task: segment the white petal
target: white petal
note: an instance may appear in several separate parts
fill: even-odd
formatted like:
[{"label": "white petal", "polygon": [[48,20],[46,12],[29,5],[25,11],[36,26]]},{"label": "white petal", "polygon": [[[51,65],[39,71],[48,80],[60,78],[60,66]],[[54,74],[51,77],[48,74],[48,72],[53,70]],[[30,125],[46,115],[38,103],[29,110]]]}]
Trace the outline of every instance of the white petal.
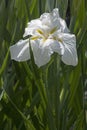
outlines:
[{"label": "white petal", "polygon": [[59,18],[59,12],[58,8],[54,8],[56,9],[52,9],[54,10],[50,13],[44,13],[40,16],[40,20],[50,19],[51,17],[58,18]]},{"label": "white petal", "polygon": [[60,23],[60,28],[61,32],[67,33],[70,32],[66,24],[65,20],[64,20],[61,18],[58,19],[58,20]]},{"label": "white petal", "polygon": [[64,46],[59,42],[55,41],[53,45],[52,46],[52,50],[60,55],[63,55],[64,51]]},{"label": "white petal", "polygon": [[58,19],[59,17],[59,12],[57,8],[56,8],[50,13],[43,13],[40,17],[40,19],[43,25],[45,25],[51,28],[52,30],[54,27],[58,27],[59,23]]},{"label": "white petal", "polygon": [[62,56],[62,60],[65,64],[70,65],[76,66],[78,62],[78,60],[76,48],[76,40],[75,35],[67,34],[61,34],[62,36],[64,47],[65,45],[64,54]]},{"label": "white petal", "polygon": [[17,61],[25,61],[29,59],[30,59],[29,48],[29,40],[28,39],[26,40],[21,40],[17,43],[14,45],[10,47],[11,57],[11,59],[13,59]]},{"label": "white petal", "polygon": [[50,16],[50,13],[43,13],[40,17],[40,19],[41,21],[47,19],[48,18],[49,20]]},{"label": "white petal", "polygon": [[42,24],[40,20],[38,19],[34,19],[36,20],[32,20],[27,24],[29,25],[25,28],[25,32],[23,36],[24,37],[30,35],[35,35],[37,29],[41,28]]},{"label": "white petal", "polygon": [[36,63],[38,67],[42,66],[46,64],[50,61],[50,57],[53,52],[52,51],[50,47],[51,46],[46,45],[48,46],[43,46],[44,44],[42,40],[40,39],[33,42],[35,43],[32,44],[32,48],[34,56],[35,63]]},{"label": "white petal", "polygon": [[51,48],[52,52],[55,52],[59,54],[59,55],[63,55],[64,51],[64,45],[60,42],[56,41],[58,40],[51,39],[50,39],[46,40],[46,42],[44,44],[46,47],[47,45]]},{"label": "white petal", "polygon": [[56,9],[53,9],[52,13],[54,17],[59,18],[59,12],[58,8],[54,8]]}]

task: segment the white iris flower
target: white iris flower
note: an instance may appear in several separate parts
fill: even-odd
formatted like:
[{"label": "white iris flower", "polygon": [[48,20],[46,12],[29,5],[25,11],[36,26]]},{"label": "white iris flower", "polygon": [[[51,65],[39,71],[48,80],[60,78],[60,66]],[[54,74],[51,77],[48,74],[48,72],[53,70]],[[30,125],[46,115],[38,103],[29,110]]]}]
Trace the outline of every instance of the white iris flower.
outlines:
[{"label": "white iris flower", "polygon": [[[56,8],[50,13],[43,13],[38,19],[32,20],[28,23],[27,28],[25,28],[25,32],[23,36],[24,37],[31,35],[30,40],[31,46],[33,53],[35,62],[38,67],[42,66],[49,62],[52,54],[55,52],[59,54],[61,56],[61,60],[66,64],[69,65],[73,65],[73,66],[77,65],[78,61],[77,53],[76,48],[76,38],[74,34],[70,34],[66,24],[64,20],[61,17],[60,19],[59,13],[57,8]],[[21,40],[19,41],[14,45],[10,47],[11,57],[11,59],[13,59],[17,61],[25,61],[29,59],[30,59],[29,44],[29,39],[25,39],[27,40]]]}]

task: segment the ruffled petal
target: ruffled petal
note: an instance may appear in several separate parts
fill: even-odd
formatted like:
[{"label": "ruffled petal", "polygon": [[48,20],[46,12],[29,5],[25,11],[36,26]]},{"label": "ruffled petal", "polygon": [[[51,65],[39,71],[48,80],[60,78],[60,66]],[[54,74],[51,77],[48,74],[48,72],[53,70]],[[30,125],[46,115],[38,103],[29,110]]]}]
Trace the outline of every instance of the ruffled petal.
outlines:
[{"label": "ruffled petal", "polygon": [[59,18],[59,12],[58,8],[54,8],[56,9],[52,9],[54,10],[50,13],[43,13],[40,17],[40,19],[41,21],[46,19],[55,18]]},{"label": "ruffled petal", "polygon": [[29,40],[28,39],[26,40],[21,40],[17,43],[14,45],[10,47],[11,59],[15,60],[16,61],[25,61],[29,59],[30,59],[29,48]]},{"label": "ruffled petal", "polygon": [[53,9],[52,13],[54,17],[59,18],[59,10],[60,9],[56,8],[54,9]]},{"label": "ruffled petal", "polygon": [[52,30],[55,26],[56,28],[59,27],[59,21],[58,20],[59,16],[59,12],[57,8],[56,8],[54,9],[53,10],[51,13],[43,13],[40,17],[40,19],[42,23],[42,25],[45,25],[51,28]]},{"label": "ruffled petal", "polygon": [[75,66],[77,65],[78,61],[77,53],[76,48],[76,39],[75,35],[67,34],[61,34],[62,36],[64,47],[64,54],[62,56],[62,60],[65,64]]},{"label": "ruffled petal", "polygon": [[65,20],[63,20],[63,19],[59,17],[58,20],[60,24],[59,28],[60,26],[59,30],[60,29],[61,32],[68,33],[70,32],[66,24]]},{"label": "ruffled petal", "polygon": [[32,20],[30,21],[25,29],[25,33],[24,33],[23,37],[25,37],[29,35],[35,35],[37,29],[41,28],[42,24],[40,20],[38,19],[34,19],[36,20]]}]

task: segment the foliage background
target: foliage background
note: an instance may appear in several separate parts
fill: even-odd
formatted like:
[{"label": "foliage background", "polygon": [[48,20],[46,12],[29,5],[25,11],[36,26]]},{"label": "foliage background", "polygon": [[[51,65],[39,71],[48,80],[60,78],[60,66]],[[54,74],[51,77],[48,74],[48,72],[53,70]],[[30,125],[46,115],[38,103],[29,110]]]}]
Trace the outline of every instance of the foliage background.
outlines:
[{"label": "foliage background", "polygon": [[[29,0],[0,0],[0,130],[87,130],[86,120],[87,116],[86,117],[87,111],[87,92],[86,94],[87,88],[87,0]],[[31,61],[20,63],[11,60],[9,51],[9,47],[13,44],[15,44],[18,40],[22,38],[26,24],[26,23],[32,19],[38,18],[41,14],[47,11],[51,11],[55,7],[59,8],[60,16],[65,19],[69,28],[71,32],[75,34],[77,39],[77,46],[79,62],[76,67],[68,66],[64,65],[59,59],[58,55],[56,54],[53,55],[51,61],[45,66],[38,69],[34,63],[33,56]]]}]

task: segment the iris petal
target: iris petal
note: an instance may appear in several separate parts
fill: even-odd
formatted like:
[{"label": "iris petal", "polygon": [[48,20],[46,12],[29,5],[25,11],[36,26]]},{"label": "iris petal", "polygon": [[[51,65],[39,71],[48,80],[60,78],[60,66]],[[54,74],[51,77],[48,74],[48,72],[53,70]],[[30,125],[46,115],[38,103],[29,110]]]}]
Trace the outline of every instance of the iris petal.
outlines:
[{"label": "iris petal", "polygon": [[25,61],[29,59],[30,59],[29,48],[29,40],[28,39],[26,40],[21,40],[17,43],[14,45],[10,47],[11,57],[11,59],[13,59],[17,61]]},{"label": "iris petal", "polygon": [[67,34],[62,34],[63,41],[64,47],[64,54],[62,56],[62,60],[65,64],[70,65],[76,66],[78,62],[77,54],[76,47],[76,40],[75,35]]},{"label": "iris petal", "polygon": [[25,33],[24,33],[23,37],[25,37],[29,35],[35,35],[37,29],[40,28],[41,28],[42,24],[40,20],[38,19],[34,19],[36,20],[32,20],[30,21],[25,29]]},{"label": "iris petal", "polygon": [[65,20],[63,20],[63,19],[59,17],[58,20],[60,24],[60,28],[61,32],[68,33],[70,32],[66,24]]},{"label": "iris petal", "polygon": [[46,45],[45,42],[42,42],[44,41],[40,39],[32,42],[34,43],[30,45],[32,45],[32,48],[34,56],[35,63],[36,63],[38,67],[42,66],[46,64],[50,61],[50,58],[53,52],[52,51],[49,45],[50,44],[48,41]]}]

